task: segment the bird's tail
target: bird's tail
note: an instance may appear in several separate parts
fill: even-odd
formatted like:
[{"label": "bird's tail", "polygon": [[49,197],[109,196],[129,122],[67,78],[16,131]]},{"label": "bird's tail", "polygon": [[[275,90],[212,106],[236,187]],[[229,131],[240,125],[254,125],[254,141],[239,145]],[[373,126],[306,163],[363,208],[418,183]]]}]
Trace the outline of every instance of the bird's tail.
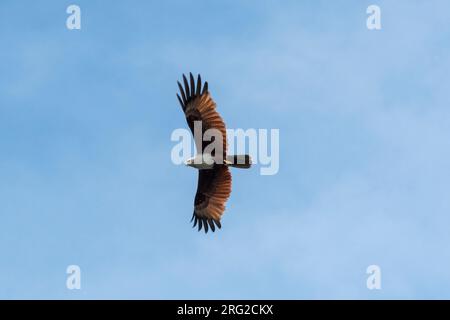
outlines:
[{"label": "bird's tail", "polygon": [[237,168],[246,169],[251,167],[252,161],[250,155],[229,155],[231,156],[226,156],[226,163],[228,166]]}]

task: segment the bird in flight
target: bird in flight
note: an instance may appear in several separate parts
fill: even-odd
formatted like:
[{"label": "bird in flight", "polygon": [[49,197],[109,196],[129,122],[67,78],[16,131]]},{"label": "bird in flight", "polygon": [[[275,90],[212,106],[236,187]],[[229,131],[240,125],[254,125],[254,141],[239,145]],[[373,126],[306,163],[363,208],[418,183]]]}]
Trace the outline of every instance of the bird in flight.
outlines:
[{"label": "bird in flight", "polygon": [[[251,159],[249,155],[227,155],[226,125],[216,109],[216,105],[208,90],[208,81],[203,84],[199,74],[196,83],[191,72],[188,80],[183,73],[184,88],[179,81],[178,85],[181,95],[176,94],[186,118],[189,128],[194,136],[197,153],[195,157],[188,159],[185,164],[198,170],[198,183],[194,203],[194,209],[191,221],[194,221],[193,227],[198,226],[198,232],[203,228],[206,234],[210,228],[214,232],[216,227],[221,228],[221,218],[225,210],[225,204],[231,193],[232,180],[229,167],[244,168],[251,168]],[[217,133],[209,139],[204,139],[211,131]],[[197,129],[201,133],[201,137],[197,137],[196,133]],[[216,143],[217,148],[211,148],[213,143]],[[205,144],[203,140],[212,141]],[[200,127],[201,131],[196,128]]]}]

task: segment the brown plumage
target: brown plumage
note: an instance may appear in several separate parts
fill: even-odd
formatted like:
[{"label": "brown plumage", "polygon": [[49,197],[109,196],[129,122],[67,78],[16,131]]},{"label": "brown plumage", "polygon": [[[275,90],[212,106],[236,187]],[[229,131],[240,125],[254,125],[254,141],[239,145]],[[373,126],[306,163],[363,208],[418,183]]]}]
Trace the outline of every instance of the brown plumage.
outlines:
[{"label": "brown plumage", "polygon": [[[214,232],[216,227],[221,228],[221,218],[225,210],[225,204],[231,193],[231,185],[232,179],[228,166],[233,166],[232,164],[216,161],[211,168],[199,170],[197,191],[195,196],[194,205],[194,210],[192,218],[194,222],[194,227],[198,225],[198,230],[204,229],[206,234],[210,228]],[[216,104],[212,98],[208,90],[208,84],[206,81],[202,89],[202,82],[199,74],[196,83],[191,73],[188,80],[183,74],[184,89],[179,81],[178,85],[181,95],[177,94],[177,97],[184,112],[189,127],[194,136],[194,121],[201,121],[202,127],[202,136],[199,141],[195,141],[197,152],[203,154],[207,146],[214,141],[214,136],[211,142],[204,143],[201,139],[208,129],[216,129],[221,133],[222,139],[222,145],[223,159],[227,159],[226,154],[227,143],[226,136],[226,127],[224,121],[216,110]],[[250,157],[246,154],[247,163],[239,166],[249,168],[251,162]],[[215,157],[214,151],[211,155]]]},{"label": "brown plumage", "polygon": [[[222,136],[223,154],[225,159],[227,145],[226,134],[226,127],[224,121],[216,110],[216,104],[212,98],[208,90],[208,82],[205,83],[201,91],[201,76],[198,74],[196,90],[193,74],[190,74],[190,86],[184,74],[183,79],[185,87],[185,92],[179,81],[178,84],[181,94],[181,98],[177,93],[177,97],[183,109],[189,128],[194,136],[194,121],[201,121],[202,125],[202,137],[208,129],[215,129],[219,130]],[[195,141],[197,151],[202,153],[208,144],[204,143],[201,141]],[[211,142],[215,141],[213,136],[213,138]]]},{"label": "brown plumage", "polygon": [[201,230],[203,225],[206,233],[208,230],[208,224],[212,231],[215,231],[215,224],[220,230],[221,226],[220,220],[225,210],[225,204],[231,193],[231,184],[232,180],[230,172],[227,166],[218,164],[215,164],[213,169],[205,170],[199,170],[198,184],[194,202],[194,212],[193,216],[194,224],[194,228],[198,223],[198,230]]}]

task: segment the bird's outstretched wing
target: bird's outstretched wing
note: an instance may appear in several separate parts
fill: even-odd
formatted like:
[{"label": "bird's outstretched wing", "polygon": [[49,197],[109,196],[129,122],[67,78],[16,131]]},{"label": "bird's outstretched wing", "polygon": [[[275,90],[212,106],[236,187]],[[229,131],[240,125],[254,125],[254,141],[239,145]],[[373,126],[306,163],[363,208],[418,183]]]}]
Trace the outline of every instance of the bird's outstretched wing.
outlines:
[{"label": "bird's outstretched wing", "polygon": [[[219,131],[222,137],[222,144],[223,160],[225,158],[227,142],[226,137],[226,127],[224,121],[216,110],[216,104],[213,100],[208,90],[208,84],[206,81],[202,89],[201,76],[198,74],[197,85],[191,72],[190,75],[190,85],[184,73],[183,75],[184,89],[179,81],[178,84],[181,95],[177,94],[177,97],[185,114],[188,125],[193,135],[194,135],[194,121],[201,121],[202,128],[201,137],[195,141],[197,153],[203,153],[205,149],[210,143],[202,143],[202,139],[205,132],[209,129],[215,129]],[[212,137],[211,144],[214,140],[214,137]],[[215,155],[213,151],[212,155]]]},{"label": "bird's outstretched wing", "polygon": [[209,227],[214,233],[216,225],[220,230],[221,226],[220,220],[225,208],[225,204],[231,193],[231,188],[232,180],[230,172],[227,166],[219,164],[215,164],[213,169],[199,170],[199,174],[197,190],[194,203],[194,211],[192,219],[194,222],[194,228],[198,223],[198,229],[199,231],[203,228],[207,234]]}]

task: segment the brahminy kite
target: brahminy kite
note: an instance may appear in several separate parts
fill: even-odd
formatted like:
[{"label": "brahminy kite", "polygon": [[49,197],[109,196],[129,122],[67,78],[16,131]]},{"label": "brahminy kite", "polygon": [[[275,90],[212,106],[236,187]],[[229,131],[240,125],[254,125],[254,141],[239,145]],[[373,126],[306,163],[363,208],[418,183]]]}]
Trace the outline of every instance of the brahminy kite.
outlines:
[{"label": "brahminy kite", "polygon": [[[206,234],[210,228],[214,233],[216,227],[221,228],[221,218],[225,210],[225,204],[231,193],[232,178],[229,167],[244,168],[251,168],[251,159],[249,155],[241,155],[227,156],[226,125],[216,109],[216,105],[208,90],[208,82],[205,82],[202,89],[202,80],[199,74],[196,85],[192,73],[190,73],[190,83],[183,73],[184,89],[179,81],[178,85],[181,95],[176,95],[184,113],[189,127],[194,136],[197,152],[196,156],[186,161],[185,165],[198,169],[198,183],[194,203],[194,209],[191,221],[194,221],[193,227],[198,226],[198,232],[203,228]],[[206,144],[204,140],[212,141]],[[211,148],[213,143],[215,143],[215,148]]]}]

